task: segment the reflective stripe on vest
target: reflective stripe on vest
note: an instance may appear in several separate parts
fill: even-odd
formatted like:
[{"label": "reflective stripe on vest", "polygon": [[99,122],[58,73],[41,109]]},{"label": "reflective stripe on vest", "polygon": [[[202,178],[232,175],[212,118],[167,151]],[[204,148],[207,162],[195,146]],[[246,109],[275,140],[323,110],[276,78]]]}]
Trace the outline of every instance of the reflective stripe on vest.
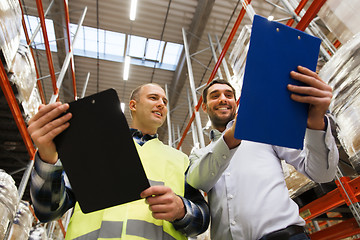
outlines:
[{"label": "reflective stripe on vest", "polygon": [[164,182],[160,181],[155,181],[148,179],[150,186],[163,186],[166,184]]},{"label": "reflective stripe on vest", "polygon": [[[132,219],[127,221],[127,225],[126,232],[127,235],[132,235],[142,237],[148,239],[157,239],[170,240],[174,240],[176,239],[169,234],[163,231],[163,226],[158,226],[152,223],[146,222],[147,221],[135,220]],[[143,230],[141,231],[143,232],[139,232],[139,229]]]},{"label": "reflective stripe on vest", "polygon": [[[145,221],[137,220],[128,220],[127,222],[126,235],[129,235],[150,239],[176,240],[171,235],[163,231],[163,227]],[[102,238],[121,238],[121,235],[123,226],[123,222],[119,222],[103,221],[101,227],[101,232],[99,236],[99,229],[76,238],[73,240],[84,240]],[[141,229],[141,231],[138,230]]]},{"label": "reflective stripe on vest", "polygon": [[92,232],[88,233],[84,235],[73,239],[74,240],[84,240],[93,239],[97,239],[99,234],[100,229],[96,230]]}]

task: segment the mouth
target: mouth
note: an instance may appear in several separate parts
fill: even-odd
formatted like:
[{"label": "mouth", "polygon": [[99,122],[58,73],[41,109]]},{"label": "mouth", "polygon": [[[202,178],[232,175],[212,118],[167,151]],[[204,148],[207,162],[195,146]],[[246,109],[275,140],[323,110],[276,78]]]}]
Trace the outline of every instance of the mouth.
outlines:
[{"label": "mouth", "polygon": [[161,112],[157,111],[153,111],[154,114],[160,117],[162,117],[163,116]]},{"label": "mouth", "polygon": [[220,106],[222,107],[217,107],[216,110],[224,111],[229,110],[232,108],[229,106]]}]

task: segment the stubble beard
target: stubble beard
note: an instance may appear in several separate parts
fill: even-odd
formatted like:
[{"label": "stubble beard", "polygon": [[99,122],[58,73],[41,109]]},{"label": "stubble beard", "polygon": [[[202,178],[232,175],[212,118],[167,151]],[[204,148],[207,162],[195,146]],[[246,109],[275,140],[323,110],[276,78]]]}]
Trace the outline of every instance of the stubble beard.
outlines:
[{"label": "stubble beard", "polygon": [[227,123],[234,119],[235,115],[235,113],[231,113],[229,116],[225,117],[220,117],[216,114],[212,113],[209,114],[208,112],[208,115],[212,124],[213,127],[217,129],[226,128]]}]

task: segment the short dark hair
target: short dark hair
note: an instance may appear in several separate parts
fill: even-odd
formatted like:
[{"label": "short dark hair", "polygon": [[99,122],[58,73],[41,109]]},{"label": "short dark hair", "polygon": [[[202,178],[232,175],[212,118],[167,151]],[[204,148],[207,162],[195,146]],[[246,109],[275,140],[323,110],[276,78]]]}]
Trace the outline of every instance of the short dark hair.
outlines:
[{"label": "short dark hair", "polygon": [[207,101],[207,98],[208,90],[212,85],[217,84],[225,84],[229,86],[232,90],[234,95],[235,101],[236,99],[236,92],[234,88],[228,81],[221,79],[215,79],[217,80],[213,80],[203,89],[202,98],[203,96],[203,101],[206,105]]}]

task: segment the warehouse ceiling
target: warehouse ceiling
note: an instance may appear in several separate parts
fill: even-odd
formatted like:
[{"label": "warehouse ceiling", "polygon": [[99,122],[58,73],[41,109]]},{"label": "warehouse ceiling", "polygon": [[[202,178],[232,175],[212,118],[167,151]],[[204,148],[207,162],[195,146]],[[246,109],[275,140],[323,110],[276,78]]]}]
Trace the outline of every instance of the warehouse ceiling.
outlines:
[{"label": "warehouse ceiling", "polygon": [[[192,63],[195,86],[201,88],[208,80],[215,63],[209,45],[209,34],[214,45],[217,37],[223,47],[242,8],[242,2],[237,0],[198,0],[138,0],[136,21],[129,21],[130,0],[106,0],[101,1],[87,0],[70,0],[68,6],[69,10],[70,22],[74,24],[78,23],[86,6],[87,10],[83,26],[131,35],[173,43],[183,44],[182,27],[187,31],[190,54],[194,54]],[[110,88],[115,88],[121,101],[127,104],[129,95],[132,89],[144,83],[155,82],[163,86],[167,85],[170,103],[171,121],[175,135],[172,140],[179,138],[178,131],[181,135],[190,119],[188,99],[189,81],[185,58],[183,52],[180,56],[175,70],[166,70],[153,67],[154,63],[149,67],[131,64],[128,82],[122,79],[123,69],[123,61],[113,61],[107,60],[95,53],[92,58],[76,55],[74,59],[77,94],[81,96],[88,73],[90,74],[85,96]],[[56,72],[60,72],[68,47],[66,38],[65,17],[63,1],[55,0],[46,18],[53,20],[56,37],[57,52],[51,52]],[[289,18],[290,16],[284,9],[279,0],[266,1],[262,0],[253,0],[251,4],[256,13],[266,17],[273,15],[276,20]],[[73,91],[71,74],[66,74],[63,84],[60,101],[73,101]],[[37,62],[42,76],[48,76],[48,62],[44,50],[37,50]],[[36,2],[31,0],[23,0],[24,14],[32,16],[38,16],[38,12]],[[243,26],[252,22],[246,14],[224,59],[227,58]],[[50,99],[52,93],[51,78],[47,77],[42,80],[45,90],[46,100]],[[188,136],[181,147],[185,153],[189,153],[193,145],[192,138]],[[160,137],[167,144],[168,134],[166,123],[159,131]],[[202,126],[204,127],[208,121],[206,116],[201,111]],[[43,0],[42,4],[45,12],[51,1]],[[129,122],[131,121],[128,108],[124,109]],[[77,41],[83,41],[83,36],[79,36]],[[119,55],[125,56],[126,50]],[[97,35],[92,41],[97,41]],[[73,29],[72,38],[75,33]]]},{"label": "warehouse ceiling", "polygon": [[[135,87],[145,83],[157,83],[167,87],[171,114],[170,118],[172,127],[173,141],[178,141],[188,124],[191,116],[189,109],[188,93],[190,89],[188,71],[183,49],[178,55],[176,64],[170,69],[158,68],[159,64],[154,61],[149,61],[145,57],[137,59],[130,67],[129,80],[123,81],[123,56],[129,52],[126,46],[130,46],[130,35],[147,39],[164,41],[165,45],[178,44],[183,45],[182,27],[186,30],[189,48],[192,59],[192,70],[197,91],[197,99],[199,99],[202,88],[208,81],[215,64],[214,58],[209,45],[209,35],[215,45],[218,38],[223,48],[242,8],[242,0],[138,0],[136,21],[129,21],[130,0],[70,0],[68,4],[70,24],[78,24],[85,9],[87,9],[84,21],[83,27],[95,29],[96,34],[89,35],[83,30],[76,39],[86,45],[90,42],[96,43],[94,52],[75,52],[74,63],[77,96],[80,97],[85,88],[85,96],[110,88],[115,88],[121,101],[127,104],[130,93]],[[52,51],[52,60],[56,75],[58,77],[69,49],[66,30],[66,17],[63,0],[42,0],[43,13],[51,6],[45,18],[52,21],[54,31],[47,29],[50,37],[50,45],[56,45],[57,51]],[[252,0],[251,5],[255,13],[265,17],[274,16],[274,20],[284,23],[292,16],[282,4],[283,0]],[[38,70],[44,90],[47,104],[53,92],[49,70],[49,61],[44,50],[44,44],[32,44]],[[124,34],[126,40],[123,52],[107,54],[113,58],[107,58],[106,51],[101,52],[101,40],[100,31],[105,31]],[[34,27],[29,27],[29,20],[32,16],[39,17],[39,11],[35,0],[21,0],[23,10],[30,37],[34,31]],[[72,79],[70,68],[64,78],[63,84],[60,90],[60,101],[67,102],[74,100]],[[246,13],[224,58],[227,60],[242,28],[251,24],[250,18]],[[189,154],[194,145],[190,132],[182,145],[182,151]],[[168,129],[166,123],[159,131],[160,139],[168,144]],[[202,127],[206,126],[208,120],[205,114],[200,110]],[[131,122],[129,110],[126,106],[125,114],[129,122]],[[73,40],[76,28],[71,28],[71,39]],[[227,76],[222,66],[220,70],[223,76]],[[215,46],[217,57],[221,51]],[[86,89],[84,84],[89,75],[89,79]],[[230,64],[226,62],[231,74],[232,70]],[[313,2],[309,1],[305,9]],[[111,47],[107,47],[107,52],[111,51]],[[42,35],[41,29],[37,37]],[[204,142],[208,142],[206,135]]]}]

